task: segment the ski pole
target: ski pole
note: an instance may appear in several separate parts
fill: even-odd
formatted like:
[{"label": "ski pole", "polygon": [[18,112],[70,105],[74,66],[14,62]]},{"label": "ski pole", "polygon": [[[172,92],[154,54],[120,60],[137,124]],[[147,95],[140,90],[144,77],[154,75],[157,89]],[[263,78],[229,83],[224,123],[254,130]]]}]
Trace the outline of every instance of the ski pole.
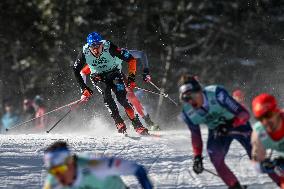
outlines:
[{"label": "ski pole", "polygon": [[177,106],[178,104],[172,99],[168,96],[169,95],[161,92],[157,93],[159,92],[156,92],[146,89],[138,87],[134,87],[137,89],[141,90],[154,94],[158,95],[163,96],[166,98],[167,98],[171,101]]},{"label": "ski pole", "polygon": [[47,115],[51,113],[62,109],[69,106],[73,106],[72,105],[77,103],[81,101],[81,99],[77,100],[68,104],[65,105],[57,108],[42,115],[38,117],[33,118],[29,120],[23,122],[15,125],[8,129],[9,128],[6,128],[6,132],[17,127],[24,125],[30,122],[42,117]]},{"label": "ski pole", "polygon": [[157,89],[163,96],[167,98],[171,101],[177,106],[178,106],[178,103],[170,97],[169,96],[169,95],[163,92],[162,91],[160,88],[151,81],[148,82]]},{"label": "ski pole", "polygon": [[66,117],[72,110],[72,108],[79,104],[82,100],[81,98],[80,101],[79,101],[75,104],[71,105],[69,111],[65,114],[63,114],[65,115],[61,117],[50,129],[45,132],[48,133],[52,130]]},{"label": "ski pole", "polygon": [[146,92],[147,92],[158,95],[166,97],[168,96],[165,94],[160,93],[156,92],[146,89],[138,87],[135,87],[136,89],[145,91]]},{"label": "ski pole", "polygon": [[215,176],[220,177],[219,175],[209,170],[204,168],[204,172],[205,171]]},{"label": "ski pole", "polygon": [[161,89],[151,81],[148,82],[158,90],[161,92]]}]

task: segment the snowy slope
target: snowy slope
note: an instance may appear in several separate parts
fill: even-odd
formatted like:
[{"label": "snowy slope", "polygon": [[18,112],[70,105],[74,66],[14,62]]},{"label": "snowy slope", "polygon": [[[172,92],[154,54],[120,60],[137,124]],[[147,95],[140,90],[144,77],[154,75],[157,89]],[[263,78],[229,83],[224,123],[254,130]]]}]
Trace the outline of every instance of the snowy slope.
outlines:
[{"label": "snowy slope", "polygon": [[[191,170],[192,165],[191,154],[190,135],[188,130],[166,131],[160,131],[161,137],[139,137],[132,130],[130,134],[131,138],[125,137],[115,133],[113,130],[102,130],[98,131],[94,129],[87,134],[83,133],[71,134],[42,134],[0,135],[0,188],[41,188],[45,177],[45,171],[42,166],[42,157],[44,148],[51,143],[59,139],[68,141],[73,151],[79,152],[90,151],[106,155],[112,155],[139,162],[147,168],[150,176],[156,188],[164,188],[168,189],[177,188],[181,189],[200,188],[222,188],[226,188],[219,178],[207,172],[197,175]],[[277,188],[266,175],[258,175],[252,170],[245,152],[237,142],[234,142],[230,151],[227,157],[227,162],[243,184],[252,184],[249,189],[263,188],[268,189]],[[125,182],[132,188],[139,188],[133,176],[124,177]],[[204,159],[205,166],[208,170],[215,171],[206,155]],[[203,130],[203,139],[206,139],[206,130]]]}]

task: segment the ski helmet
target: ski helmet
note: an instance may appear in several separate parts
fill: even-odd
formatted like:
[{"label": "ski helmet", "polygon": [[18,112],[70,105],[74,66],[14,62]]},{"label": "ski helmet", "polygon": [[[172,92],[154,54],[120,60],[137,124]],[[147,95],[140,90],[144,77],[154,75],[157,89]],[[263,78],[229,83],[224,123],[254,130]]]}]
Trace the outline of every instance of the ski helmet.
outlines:
[{"label": "ski helmet", "polygon": [[90,33],[87,37],[87,42],[89,46],[96,45],[96,44],[100,44],[102,40],[102,36],[98,33],[97,32],[94,32]]},{"label": "ski helmet", "polygon": [[186,101],[187,98],[185,94],[190,93],[192,93],[197,92],[202,90],[202,88],[200,84],[195,78],[196,77],[188,77],[184,83],[185,84],[182,84],[179,88],[180,100],[185,101]]},{"label": "ski helmet", "polygon": [[66,143],[62,141],[57,141],[46,149],[44,152],[44,164],[47,169],[64,164],[66,162],[67,158],[71,156],[71,153]]},{"label": "ski helmet", "polygon": [[39,106],[43,105],[44,101],[44,100],[40,95],[36,95],[34,99],[34,103]]},{"label": "ski helmet", "polygon": [[244,98],[245,96],[243,91],[239,89],[236,90],[232,92],[234,93],[232,95],[233,97]]},{"label": "ski helmet", "polygon": [[274,96],[271,95],[266,93],[262,93],[253,99],[252,103],[252,107],[253,113],[256,118],[258,118],[264,115],[268,112],[279,112],[279,108],[277,106],[277,102]]}]

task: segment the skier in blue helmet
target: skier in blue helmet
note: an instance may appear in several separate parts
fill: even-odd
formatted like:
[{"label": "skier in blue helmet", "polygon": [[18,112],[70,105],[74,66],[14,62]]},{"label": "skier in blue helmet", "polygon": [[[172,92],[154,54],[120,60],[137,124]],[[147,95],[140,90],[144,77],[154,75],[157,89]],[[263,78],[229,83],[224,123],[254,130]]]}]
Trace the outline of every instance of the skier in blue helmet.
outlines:
[{"label": "skier in blue helmet", "polygon": [[[136,85],[135,81],[136,69],[136,59],[130,54],[128,50],[119,48],[110,41],[104,39],[96,32],[92,32],[87,37],[87,43],[84,45],[82,50],[79,54],[73,66],[74,73],[82,91],[82,98],[86,100],[91,96],[93,92],[85,83],[80,73],[83,67],[88,63],[91,73],[91,79],[94,85],[100,89],[99,91],[103,96],[105,105],[108,109],[112,118],[113,118],[116,126],[119,133],[126,133],[126,126],[120,114],[116,104],[112,96],[111,91],[113,91],[116,96],[117,100],[124,108],[127,115],[131,121],[134,128],[137,133],[144,135],[148,135],[148,129],[143,126],[138,117],[136,117],[133,107],[128,101],[126,97],[126,85],[130,88],[130,89],[134,89]],[[125,83],[121,72],[122,62],[124,61],[128,63],[128,75],[126,84]]]},{"label": "skier in blue helmet", "polygon": [[101,35],[96,32],[94,32],[90,33],[87,37],[87,42],[89,46],[98,45],[100,45],[102,43],[102,39],[103,40]]}]

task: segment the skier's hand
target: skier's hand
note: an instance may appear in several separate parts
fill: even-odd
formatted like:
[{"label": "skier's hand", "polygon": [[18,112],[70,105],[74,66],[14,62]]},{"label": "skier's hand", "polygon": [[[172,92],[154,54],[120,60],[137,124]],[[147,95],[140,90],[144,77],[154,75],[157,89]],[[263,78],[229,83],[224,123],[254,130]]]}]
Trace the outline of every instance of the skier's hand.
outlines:
[{"label": "skier's hand", "polygon": [[135,79],[135,75],[134,74],[130,74],[128,77],[127,83],[127,87],[131,88],[129,89],[134,89],[136,86]]},{"label": "skier's hand", "polygon": [[218,127],[216,129],[216,133],[215,131],[216,136],[224,136],[228,135],[230,128],[231,128],[230,125],[226,124],[222,124],[218,125]]},{"label": "skier's hand", "polygon": [[202,173],[204,169],[203,164],[203,157],[200,156],[202,155],[197,155],[199,156],[194,157],[193,170],[196,174],[198,174]]},{"label": "skier's hand", "polygon": [[264,161],[260,162],[260,168],[261,172],[266,173],[273,173],[274,171],[275,166],[275,162],[270,160],[271,159],[265,159]]},{"label": "skier's hand", "polygon": [[149,72],[149,69],[147,68],[146,67],[143,71],[142,77],[143,75],[143,81],[147,82],[151,81],[151,76]]},{"label": "skier's hand", "polygon": [[93,92],[89,87],[85,87],[82,91],[81,100],[84,102],[88,101],[91,96],[93,93]]},{"label": "skier's hand", "polygon": [[274,159],[273,161],[275,165],[274,170],[275,173],[280,177],[284,177],[284,159],[282,158],[276,158],[278,159]]}]

